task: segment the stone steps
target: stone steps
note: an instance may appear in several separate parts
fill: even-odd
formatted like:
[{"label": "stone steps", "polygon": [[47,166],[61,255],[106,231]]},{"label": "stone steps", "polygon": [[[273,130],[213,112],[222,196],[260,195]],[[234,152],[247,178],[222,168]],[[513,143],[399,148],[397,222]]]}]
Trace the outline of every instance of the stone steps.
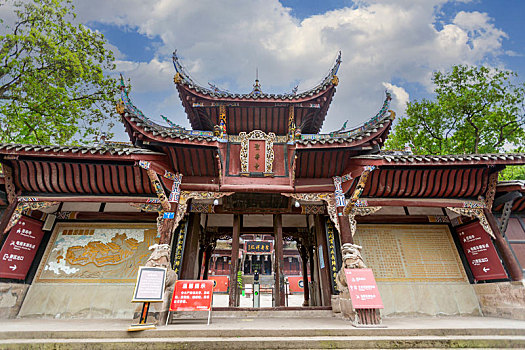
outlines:
[{"label": "stone steps", "polygon": [[27,319],[11,320],[0,325],[0,349],[127,349],[232,349],[286,349],[359,348],[363,349],[378,348],[385,349],[398,348],[525,348],[525,322],[490,318],[407,318],[385,319],[385,328],[354,328],[348,322],[336,317],[270,318],[248,318],[241,316],[235,318],[229,317],[212,319],[212,324],[207,327],[205,319],[195,319],[177,320],[172,324],[141,332],[127,332],[130,320],[49,320]]},{"label": "stone steps", "polygon": [[336,349],[358,348],[363,349],[382,348],[380,349],[437,348],[525,348],[525,336],[335,336],[263,337],[226,337],[189,337],[177,338],[171,337],[149,338],[94,338],[72,339],[16,339],[0,340],[0,349],[26,349],[30,348],[41,349],[128,349],[132,348],[149,349],[285,349],[321,349],[325,348]]}]

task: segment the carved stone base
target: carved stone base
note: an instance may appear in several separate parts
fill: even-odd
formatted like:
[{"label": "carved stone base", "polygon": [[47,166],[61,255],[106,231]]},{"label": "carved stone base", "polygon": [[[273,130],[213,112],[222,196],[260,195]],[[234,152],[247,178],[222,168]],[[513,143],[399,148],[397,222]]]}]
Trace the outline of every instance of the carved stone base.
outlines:
[{"label": "carved stone base", "polygon": [[339,316],[352,322],[353,324],[356,320],[356,313],[353,308],[349,292],[345,291],[337,295],[332,295],[332,311]]},{"label": "carved stone base", "polygon": [[[166,321],[168,316],[169,309],[171,301],[171,297],[173,293],[174,286],[172,285],[165,290],[163,302],[151,303],[148,314],[147,323],[151,323],[157,326],[162,326],[166,325]],[[138,303],[134,313],[133,318],[134,323],[139,323],[143,304],[142,303]]]}]

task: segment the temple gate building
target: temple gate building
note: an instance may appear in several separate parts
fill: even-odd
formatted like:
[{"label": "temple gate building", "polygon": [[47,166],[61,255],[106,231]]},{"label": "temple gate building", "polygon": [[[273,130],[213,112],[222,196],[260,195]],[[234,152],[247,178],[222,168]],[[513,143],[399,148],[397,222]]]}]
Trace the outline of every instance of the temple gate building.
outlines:
[{"label": "temple gate building", "polygon": [[391,97],[389,93],[375,115],[358,128],[324,134],[320,132],[339,82],[337,75],[341,60],[339,55],[332,69],[319,85],[303,93],[266,94],[257,79],[250,94],[237,94],[196,85],[174,54],[174,81],[192,129],[187,130],[166,120],[168,127],[153,122],[134,105],[123,82],[118,110],[131,143],[104,142],[89,146],[48,146],[0,144],[0,160],[3,170],[4,210],[0,227],[2,245],[0,269],[2,317],[115,318],[131,317],[136,307],[130,303],[138,267],[144,265],[150,255],[149,247],[157,243],[171,246],[171,267],[180,279],[216,279],[219,290],[229,294],[227,308],[239,306],[238,272],[248,285],[257,270],[273,296],[272,306],[277,310],[285,307],[286,286],[292,277],[303,281],[305,308],[337,308],[336,274],[341,268],[341,246],[345,243],[360,244],[365,264],[373,269],[385,307],[382,315],[500,315],[525,319],[525,299],[508,297],[507,290],[523,295],[523,270],[525,266],[524,183],[498,183],[498,173],[508,165],[525,165],[525,154],[493,154],[430,156],[381,151],[396,114],[389,109]]}]

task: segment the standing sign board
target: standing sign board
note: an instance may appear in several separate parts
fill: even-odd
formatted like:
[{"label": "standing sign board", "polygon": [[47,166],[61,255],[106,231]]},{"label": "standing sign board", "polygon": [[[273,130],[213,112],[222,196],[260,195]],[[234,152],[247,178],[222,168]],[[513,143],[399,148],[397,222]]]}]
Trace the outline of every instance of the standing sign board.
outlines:
[{"label": "standing sign board", "polygon": [[345,274],[351,298],[353,309],[380,309],[384,308],[373,273],[371,269],[365,268],[367,269],[345,269]]},{"label": "standing sign board", "polygon": [[465,254],[474,277],[475,281],[481,281],[499,279],[507,279],[508,277],[496,251],[490,237],[478,221],[456,228],[462,248]]},{"label": "standing sign board", "polygon": [[11,230],[0,252],[1,261],[0,266],[0,278],[8,278],[12,279],[25,280],[27,274],[31,266],[44,234],[42,229],[43,223],[39,221],[23,216]]},{"label": "standing sign board", "polygon": [[179,280],[175,282],[174,291],[170,306],[170,311],[209,311],[208,320],[209,325],[210,320],[212,304],[214,280]]},{"label": "standing sign board", "polygon": [[141,266],[138,273],[137,280],[133,296],[133,302],[163,302],[166,275],[166,268],[158,267],[147,267]]}]

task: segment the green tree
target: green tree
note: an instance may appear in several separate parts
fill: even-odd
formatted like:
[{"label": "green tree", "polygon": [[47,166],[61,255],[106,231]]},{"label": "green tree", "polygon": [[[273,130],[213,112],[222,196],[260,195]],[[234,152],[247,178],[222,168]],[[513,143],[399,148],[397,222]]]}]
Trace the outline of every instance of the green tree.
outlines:
[{"label": "green tree", "polygon": [[117,82],[106,73],[114,68],[114,57],[112,52],[105,47],[106,43],[102,35],[87,28],[73,23],[75,16],[74,9],[69,0],[34,0],[22,3],[9,0],[1,2],[0,6],[12,6],[15,17],[14,23],[5,23],[0,38],[0,141],[42,144],[88,143],[104,132],[108,135],[116,115],[113,107]]},{"label": "green tree", "polygon": [[421,99],[407,103],[406,117],[399,119],[387,143],[388,149],[402,149],[408,144],[416,154],[456,154],[504,152],[525,144],[525,109],[524,104],[525,84],[515,82],[516,74],[510,71],[481,67],[459,65],[453,67],[450,72],[434,72],[432,80],[435,86],[436,100]]}]

